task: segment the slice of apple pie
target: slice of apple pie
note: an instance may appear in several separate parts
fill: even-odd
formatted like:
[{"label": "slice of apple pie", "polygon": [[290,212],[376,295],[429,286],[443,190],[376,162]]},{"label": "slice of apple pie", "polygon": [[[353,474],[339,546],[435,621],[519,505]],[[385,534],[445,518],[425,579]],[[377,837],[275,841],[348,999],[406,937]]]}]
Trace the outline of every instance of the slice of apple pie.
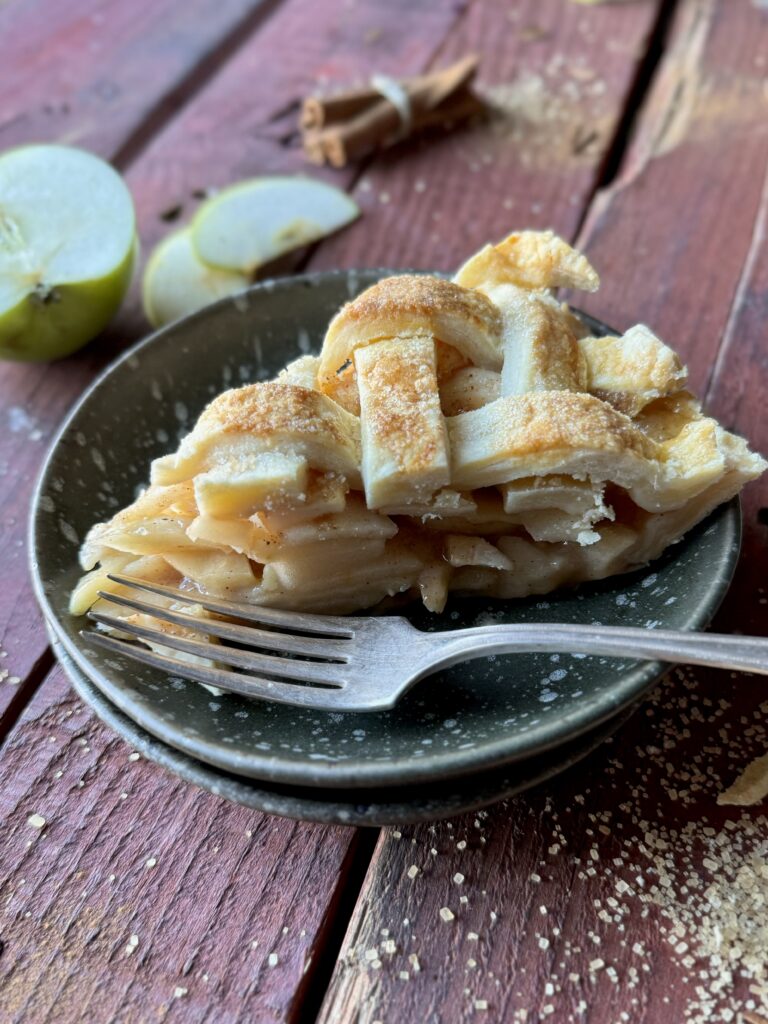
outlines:
[{"label": "slice of apple pie", "polygon": [[619,337],[592,337],[582,321],[554,296],[558,287],[595,291],[600,281],[587,259],[551,233],[520,232],[475,254],[451,280],[407,274],[382,280],[341,309],[329,326],[319,357],[305,356],[287,366],[275,380],[226,391],[210,403],[177,451],[153,462],[150,485],[132,505],[92,529],[80,551],[85,574],[72,596],[71,610],[80,615],[97,601],[99,591],[120,590],[107,574],[116,572],[180,586],[193,596],[200,591],[268,605],[320,612],[350,612],[370,607],[393,595],[420,596],[429,609],[441,611],[450,592],[510,599],[620,573],[645,564],[764,470],[766,462],[704,413],[686,386],[686,372],[675,353],[641,324]]}]

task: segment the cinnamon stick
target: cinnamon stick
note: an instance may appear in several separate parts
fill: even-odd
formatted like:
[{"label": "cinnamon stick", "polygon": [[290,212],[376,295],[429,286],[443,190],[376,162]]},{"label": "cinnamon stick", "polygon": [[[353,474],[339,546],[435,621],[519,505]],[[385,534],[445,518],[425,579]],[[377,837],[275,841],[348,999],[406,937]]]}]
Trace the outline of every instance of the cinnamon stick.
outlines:
[{"label": "cinnamon stick", "polygon": [[[350,90],[332,97],[311,97],[304,101],[300,118],[305,156],[312,162],[340,167],[376,148],[388,145],[402,137],[403,123],[401,112],[393,102],[372,86]],[[479,63],[476,55],[469,55],[449,67],[401,81],[399,85],[403,89],[410,108],[409,134],[437,125],[450,123],[470,116],[483,108],[482,102],[469,89]]]},{"label": "cinnamon stick", "polygon": [[349,119],[360,113],[377,100],[381,95],[369,86],[355,90],[351,90],[330,97],[308,97],[303,101],[300,116],[300,129],[305,130],[318,130],[328,125]]},{"label": "cinnamon stick", "polygon": [[[356,119],[348,124],[323,131],[306,133],[304,137],[304,152],[308,160],[319,165],[327,163],[337,168],[342,167],[364,155],[379,144],[380,132],[392,126],[388,111],[385,122],[383,112],[381,118],[369,118],[362,122]],[[484,111],[486,105],[472,92],[449,97],[443,104],[433,110],[425,112],[413,122],[413,133],[441,126],[449,126]]]}]

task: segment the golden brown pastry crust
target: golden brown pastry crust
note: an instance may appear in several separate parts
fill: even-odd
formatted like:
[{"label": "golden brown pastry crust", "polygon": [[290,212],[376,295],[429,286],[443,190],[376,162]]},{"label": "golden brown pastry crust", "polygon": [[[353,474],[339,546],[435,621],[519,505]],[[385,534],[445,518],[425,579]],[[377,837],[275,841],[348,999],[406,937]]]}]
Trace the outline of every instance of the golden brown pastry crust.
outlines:
[{"label": "golden brown pastry crust", "polygon": [[504,360],[501,382],[501,395],[523,394],[534,391],[566,390],[585,391],[587,378],[587,364],[570,316],[546,295],[527,292],[512,285],[497,285],[490,292],[502,313],[504,326]]},{"label": "golden brown pastry crust", "polygon": [[221,460],[238,462],[249,453],[289,451],[305,457],[314,468],[349,474],[351,479],[358,480],[361,457],[359,420],[321,393],[291,384],[264,382],[226,391],[213,400],[202,413],[194,429],[183,441],[176,455],[154,461],[152,483],[164,484],[182,481],[214,467]]},{"label": "golden brown pastry crust", "polygon": [[574,249],[552,232],[523,231],[511,234],[498,244],[485,246],[459,269],[453,280],[467,288],[478,288],[483,291],[496,284],[512,284],[525,289],[549,289],[565,287],[592,292],[598,289],[600,282],[598,275],[585,256]]},{"label": "golden brown pastry crust", "polygon": [[438,348],[439,363],[438,370],[441,375],[452,372],[460,366],[470,364],[500,370],[502,362],[501,341],[501,317],[497,308],[481,294],[445,280],[428,276],[403,275],[383,280],[343,307],[330,324],[324,341],[318,372],[318,387],[324,394],[335,395],[337,386],[337,374],[357,349],[376,341],[415,335],[428,335],[446,348]]},{"label": "golden brown pastry crust", "polygon": [[429,336],[414,336],[378,342],[357,350],[354,355],[361,402],[362,474],[368,507],[375,508],[430,496],[450,481],[450,469],[446,425],[442,414],[438,387],[435,343]]}]

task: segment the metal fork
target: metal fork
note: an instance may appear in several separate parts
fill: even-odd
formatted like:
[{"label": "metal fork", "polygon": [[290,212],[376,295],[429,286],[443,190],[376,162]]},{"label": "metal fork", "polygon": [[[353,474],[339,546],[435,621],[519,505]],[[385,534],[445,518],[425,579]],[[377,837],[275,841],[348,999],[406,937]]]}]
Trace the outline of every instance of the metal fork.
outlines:
[{"label": "metal fork", "polygon": [[[88,613],[94,622],[180,652],[213,660],[216,666],[195,664],[99,631],[83,631],[84,638],[99,646],[168,672],[243,695],[324,711],[366,712],[390,709],[411,686],[431,672],[470,659],[496,654],[527,652],[566,652],[704,665],[768,675],[768,638],[759,638],[625,627],[566,624],[501,624],[430,633],[417,630],[406,618],[390,616],[329,616],[278,610],[187,592],[111,573],[109,579],[127,588],[199,606],[223,618],[204,618],[133,596],[103,592],[100,596],[123,610],[142,613],[204,635],[198,640],[99,612]],[[211,643],[211,636],[235,645]]]}]

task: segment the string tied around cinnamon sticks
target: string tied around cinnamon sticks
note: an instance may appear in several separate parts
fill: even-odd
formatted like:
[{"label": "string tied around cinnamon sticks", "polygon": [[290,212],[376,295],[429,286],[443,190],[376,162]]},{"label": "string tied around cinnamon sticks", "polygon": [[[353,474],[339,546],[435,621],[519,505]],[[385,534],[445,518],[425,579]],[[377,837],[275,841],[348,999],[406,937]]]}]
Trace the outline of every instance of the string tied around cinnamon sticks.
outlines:
[{"label": "string tied around cinnamon sticks", "polygon": [[323,97],[312,96],[304,100],[299,114],[304,152],[309,162],[342,167],[377,149],[392,145],[406,137],[431,127],[447,127],[484,111],[484,103],[470,88],[479,63],[477,55],[468,55],[449,67],[399,81],[382,74],[373,75],[368,86],[346,90],[335,95]]}]

